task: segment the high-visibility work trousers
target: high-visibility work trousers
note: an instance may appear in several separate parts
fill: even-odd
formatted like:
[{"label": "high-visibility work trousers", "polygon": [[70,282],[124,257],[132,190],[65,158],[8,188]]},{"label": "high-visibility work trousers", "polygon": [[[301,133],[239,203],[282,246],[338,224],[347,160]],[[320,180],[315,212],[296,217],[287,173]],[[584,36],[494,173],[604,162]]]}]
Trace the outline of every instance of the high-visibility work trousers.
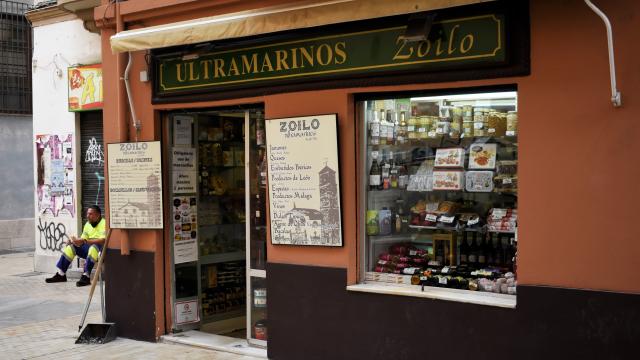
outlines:
[{"label": "high-visibility work trousers", "polygon": [[75,257],[77,256],[86,260],[84,268],[84,273],[90,274],[94,265],[98,260],[99,254],[101,250],[102,246],[94,244],[94,245],[84,244],[81,246],[67,245],[63,250],[60,258],[56,266],[63,272],[66,272]]}]

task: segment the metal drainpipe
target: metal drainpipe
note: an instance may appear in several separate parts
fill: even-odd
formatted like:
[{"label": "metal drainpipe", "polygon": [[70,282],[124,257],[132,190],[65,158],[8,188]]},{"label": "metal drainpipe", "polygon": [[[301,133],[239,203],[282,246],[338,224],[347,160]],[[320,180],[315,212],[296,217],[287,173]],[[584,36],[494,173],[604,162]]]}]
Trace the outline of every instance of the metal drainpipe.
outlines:
[{"label": "metal drainpipe", "polygon": [[[119,141],[128,141],[128,127],[126,119],[126,113],[125,106],[126,108],[125,92],[122,85],[123,78],[121,76],[124,66],[124,54],[120,53],[117,56],[116,70],[118,75],[117,90],[117,123],[119,135]],[[129,255],[130,253],[129,235],[127,229],[120,229],[120,247],[121,255]],[[124,25],[120,10],[120,2],[115,2],[116,18],[116,33],[121,33],[124,29]]]},{"label": "metal drainpipe", "polygon": [[124,79],[125,87],[131,114],[132,118],[132,124],[135,129],[135,140],[137,143],[139,134],[141,129],[141,125],[139,120],[136,115],[133,102],[130,86],[129,79],[129,74],[131,67],[133,61],[131,51],[128,54],[128,62],[124,74]]},{"label": "metal drainpipe", "polygon": [[616,81],[615,62],[614,58],[613,41],[612,29],[611,24],[609,20],[606,15],[589,0],[584,0],[587,6],[588,6],[602,19],[605,24],[607,33],[610,73],[611,89],[612,94],[611,99],[614,107],[621,107],[621,93],[617,90]]}]

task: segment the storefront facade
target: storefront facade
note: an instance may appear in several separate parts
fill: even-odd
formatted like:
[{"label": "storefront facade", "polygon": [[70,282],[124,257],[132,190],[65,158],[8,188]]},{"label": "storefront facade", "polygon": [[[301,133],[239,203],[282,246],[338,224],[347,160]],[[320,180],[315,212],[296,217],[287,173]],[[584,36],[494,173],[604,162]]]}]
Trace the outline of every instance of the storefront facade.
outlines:
[{"label": "storefront facade", "polygon": [[[497,44],[486,60],[442,61],[448,65],[417,64],[414,69],[388,67],[385,71],[340,70],[339,66],[351,55],[338,37],[397,27],[400,20],[407,24],[409,15],[368,19],[237,39],[211,39],[202,45],[180,44],[168,49],[152,45],[144,50],[129,44],[112,53],[113,36],[126,29],[133,33],[143,28],[279,5],[284,2],[247,3],[230,1],[220,4],[157,2],[154,8],[132,2],[105,4],[95,9],[96,22],[101,26],[104,80],[104,143],[160,141],[163,151],[163,230],[114,230],[107,256],[107,319],[116,322],[121,336],[154,341],[162,335],[190,328],[176,325],[177,280],[173,202],[176,198],[172,152],[176,147],[176,117],[195,122],[186,148],[198,153],[198,190],[184,196],[200,197],[202,190],[202,145],[228,135],[216,133],[232,118],[228,138],[248,139],[227,154],[244,157],[247,171],[242,179],[246,209],[245,224],[256,219],[253,196],[261,186],[259,121],[336,114],[341,246],[307,246],[274,244],[274,217],[266,220],[266,268],[254,263],[245,268],[246,273],[268,279],[268,357],[279,359],[466,357],[535,358],[578,354],[589,358],[624,357],[639,334],[638,313],[640,282],[632,263],[640,249],[633,239],[632,210],[638,196],[633,184],[639,170],[632,166],[638,145],[630,139],[638,130],[633,118],[638,106],[634,99],[640,77],[634,69],[634,30],[638,23],[631,14],[640,11],[636,4],[609,3],[600,5],[613,24],[618,87],[622,94],[622,107],[611,105],[606,35],[600,19],[581,1],[561,2],[535,0],[528,2],[498,2],[435,10],[432,29],[465,31],[479,38],[491,38],[490,23],[481,23],[471,31],[461,22],[490,15],[504,26],[496,32]],[[438,100],[440,113],[466,107],[470,95],[474,102],[487,95],[493,103],[472,103],[495,114],[517,111],[517,138],[483,144],[517,148],[517,155],[497,159],[517,164],[516,176],[499,185],[517,183],[517,197],[463,195],[477,191],[467,188],[458,196],[442,195],[441,200],[473,200],[494,212],[506,208],[502,223],[516,223],[507,219],[517,208],[517,228],[498,228],[497,242],[517,249],[515,265],[493,259],[493,264],[517,275],[517,289],[486,298],[490,291],[474,291],[414,285],[389,286],[392,274],[399,283],[412,278],[380,269],[386,280],[372,281],[376,261],[386,254],[371,244],[386,231],[365,226],[374,195],[371,149],[381,152],[378,156],[395,161],[389,152],[406,153],[411,146],[384,149],[372,141],[371,125],[380,110],[389,109],[408,118],[432,115],[428,110],[412,110]],[[289,62],[275,48],[273,64],[261,57],[260,69],[270,73],[295,68],[294,57],[309,67],[332,63],[334,72],[324,74],[282,73],[282,78],[261,79],[261,73],[240,82],[223,84],[217,81],[243,72],[241,64],[234,71],[231,58],[246,59],[245,70],[254,69],[250,50],[290,44],[318,38],[333,42],[312,61],[288,48]],[[470,38],[448,36],[461,42],[396,42],[395,56],[421,52],[427,57],[472,51]],[[441,265],[460,266],[465,250],[453,241],[434,274],[446,275]],[[121,75],[131,55],[130,99],[136,115],[132,120]],[[439,256],[434,239],[430,248],[415,247],[412,257],[421,249],[434,260]],[[397,269],[405,250],[388,248]],[[194,284],[205,282],[208,270],[195,269]],[[272,177],[265,184],[267,203],[273,205]],[[439,152],[456,146],[428,145],[437,162]],[[457,141],[468,159],[474,142]],[[250,287],[245,306],[256,306],[256,294]],[[192,297],[200,310],[204,300],[201,287]],[[420,234],[429,226],[417,222],[409,233]],[[375,59],[384,46],[380,44],[365,60]],[[406,196],[407,206],[416,209],[416,198]],[[439,135],[453,137],[450,123]],[[164,70],[175,69],[173,84]],[[249,227],[237,231],[252,239]],[[200,227],[206,214],[198,207]],[[306,221],[314,220],[315,213],[306,211]],[[475,134],[472,140],[497,136]],[[453,172],[474,169],[463,164]],[[492,224],[486,214],[482,214],[489,230]],[[197,68],[194,58],[206,65]],[[211,131],[197,132],[210,124]]]}]

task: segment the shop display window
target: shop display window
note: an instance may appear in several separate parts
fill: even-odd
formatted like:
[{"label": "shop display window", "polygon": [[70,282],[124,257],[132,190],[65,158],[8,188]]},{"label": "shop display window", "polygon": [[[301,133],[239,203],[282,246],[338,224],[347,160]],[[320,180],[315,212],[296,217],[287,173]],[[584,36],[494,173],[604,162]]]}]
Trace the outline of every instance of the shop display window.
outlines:
[{"label": "shop display window", "polygon": [[362,177],[361,229],[364,239],[364,250],[360,284],[391,285],[398,291],[406,289],[415,293],[444,293],[439,288],[452,289],[446,299],[455,299],[451,292],[459,294],[463,298],[483,296],[515,302],[517,280],[516,263],[517,244],[518,142],[517,92],[509,91],[361,101],[359,108],[364,117],[361,150]]}]

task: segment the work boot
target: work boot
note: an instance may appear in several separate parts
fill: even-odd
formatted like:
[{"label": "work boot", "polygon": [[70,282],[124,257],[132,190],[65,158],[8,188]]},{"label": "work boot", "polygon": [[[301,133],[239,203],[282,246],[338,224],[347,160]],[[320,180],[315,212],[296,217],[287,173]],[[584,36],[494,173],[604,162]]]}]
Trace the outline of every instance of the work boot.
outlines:
[{"label": "work boot", "polygon": [[80,280],[76,282],[76,286],[79,287],[90,285],[90,278],[87,276],[83,274],[80,279]]},{"label": "work boot", "polygon": [[65,282],[67,281],[66,275],[61,275],[58,273],[57,272],[54,276],[45,279],[46,283],[50,283]]}]

